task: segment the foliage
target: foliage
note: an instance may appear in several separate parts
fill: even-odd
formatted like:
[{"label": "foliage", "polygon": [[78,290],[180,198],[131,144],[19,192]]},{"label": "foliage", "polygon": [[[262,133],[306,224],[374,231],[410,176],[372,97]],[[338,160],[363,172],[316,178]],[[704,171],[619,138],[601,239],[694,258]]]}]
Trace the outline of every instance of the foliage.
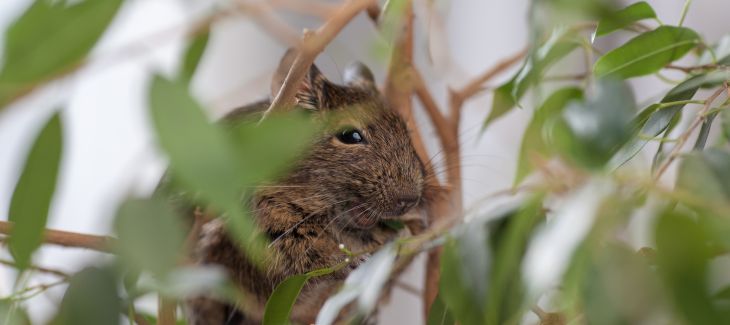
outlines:
[{"label": "foliage", "polygon": [[[511,206],[468,218],[464,223],[386,245],[347,277],[341,289],[324,304],[316,323],[331,325],[343,310],[350,310],[347,320],[359,321],[373,310],[402,258],[433,249],[442,249],[440,290],[428,314],[427,324],[519,324],[533,311],[547,324],[550,317],[572,323],[619,324],[660,323],[670,319],[682,324],[722,324],[730,321],[730,286],[715,275],[728,272],[720,262],[730,251],[730,122],[728,40],[713,45],[688,26],[664,24],[645,1],[617,9],[610,1],[550,0],[532,2],[529,52],[521,67],[508,81],[494,89],[491,110],[484,123],[486,129],[516,107],[535,110],[521,140],[513,191],[523,192]],[[263,257],[265,244],[243,203],[253,188],[284,173],[306,149],[319,127],[307,117],[296,114],[273,115],[261,123],[213,124],[188,88],[210,38],[207,30],[192,36],[176,78],[153,77],[149,86],[149,111],[160,151],[169,159],[169,170],[159,196],[127,199],[118,210],[114,221],[116,238],[110,248],[117,258],[101,266],[87,268],[58,283],[69,284],[52,324],[119,324],[121,315],[146,317],[134,310],[137,299],[151,293],[177,301],[195,293],[210,292],[229,301],[244,299],[223,273],[217,268],[184,266],[188,220],[180,215],[180,207],[160,196],[178,196],[205,207],[205,212],[226,219],[229,230],[250,257]],[[114,17],[122,1],[37,1],[7,29],[4,63],[0,71],[0,111],[17,98],[81,63]],[[12,198],[9,220],[15,223],[7,244],[19,273],[13,294],[0,300],[0,319],[11,324],[29,323],[22,302],[38,291],[23,281],[32,269],[32,256],[41,244],[61,160],[64,120],[55,113],[35,137]],[[339,270],[344,264],[327,267],[281,281],[266,305],[264,324],[285,324],[302,288],[313,278]],[[668,87],[657,102],[639,104],[627,79],[660,77],[667,68],[681,71],[685,79]],[[555,87],[563,62],[577,53],[587,58],[584,73]],[[654,248],[640,247],[620,234],[637,221],[649,224],[647,238]],[[547,16],[568,13],[591,23],[562,24],[536,17],[544,8]],[[659,143],[651,167],[628,163],[640,161],[639,152],[652,142]],[[628,41],[604,50],[597,50],[604,35],[628,36]],[[397,19],[406,2],[393,1],[388,20]],[[689,55],[697,64],[690,67],[675,67],[676,61]],[[677,166],[676,182],[667,174],[667,168]],[[691,151],[683,154],[683,148],[695,138]],[[543,312],[545,299],[555,311]]]}]

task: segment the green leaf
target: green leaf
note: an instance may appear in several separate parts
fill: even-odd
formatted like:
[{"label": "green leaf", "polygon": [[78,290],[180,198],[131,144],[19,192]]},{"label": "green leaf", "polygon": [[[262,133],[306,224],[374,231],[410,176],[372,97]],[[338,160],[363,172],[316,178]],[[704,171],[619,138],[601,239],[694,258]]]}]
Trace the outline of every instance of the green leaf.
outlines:
[{"label": "green leaf", "polygon": [[19,304],[18,302],[14,302],[11,300],[0,299],[0,323],[7,325],[30,325],[32,324],[27,314]]},{"label": "green leaf", "polygon": [[560,115],[567,104],[573,100],[578,100],[582,98],[582,91],[577,88],[570,87],[561,89],[553,93],[534,114],[532,119],[528,125],[522,139],[519,155],[517,168],[514,182],[514,186],[520,183],[529,173],[532,169],[530,161],[530,157],[535,154],[547,155],[552,152],[551,147],[544,138],[544,127],[548,120]]},{"label": "green leaf", "polygon": [[240,169],[246,171],[245,182],[249,184],[274,179],[293,165],[295,161],[303,155],[317,133],[318,127],[306,114],[296,111],[289,114],[268,116],[261,124],[246,121],[233,125],[228,131],[228,135],[233,141]]},{"label": "green leaf", "polygon": [[709,269],[709,259],[710,253],[706,244],[707,235],[699,224],[695,222],[688,216],[672,211],[666,211],[659,219],[656,228],[657,257],[658,271],[668,289],[677,311],[682,314],[688,323],[697,324],[718,324],[723,323],[720,314],[713,304],[710,293],[708,292],[709,284],[707,276]]},{"label": "green leaf", "polygon": [[209,40],[209,32],[206,32],[197,36],[196,36],[188,46],[185,54],[183,64],[181,68],[181,79],[190,82],[196,71],[200,61],[203,56],[205,52],[206,47]]},{"label": "green leaf", "polygon": [[163,277],[179,263],[183,256],[183,245],[185,238],[185,231],[180,221],[180,217],[176,215],[168,205],[160,200],[152,199],[133,199],[125,201],[118,210],[115,222],[115,229],[119,239],[116,243],[116,249],[122,258],[135,269],[150,271],[156,276]]},{"label": "green leaf", "polygon": [[618,11],[599,21],[595,34],[596,37],[607,35],[617,30],[622,29],[644,19],[656,18],[656,14],[651,6],[644,1],[640,1]]},{"label": "green leaf", "polygon": [[556,29],[552,34],[548,40],[531,54],[524,65],[515,77],[514,86],[512,93],[513,99],[518,103],[529,87],[533,86],[540,81],[546,71],[555,63],[569,54],[582,43],[579,38],[572,30]]},{"label": "green leaf", "polygon": [[26,269],[30,265],[32,253],[42,244],[44,230],[56,186],[62,150],[62,125],[60,117],[57,112],[50,119],[40,132],[32,146],[19,180],[16,186],[11,200],[9,212],[9,221],[14,223],[13,229],[9,239],[9,249],[20,270]]},{"label": "green leaf", "polygon": [[4,58],[4,64],[0,73],[0,108],[14,98],[31,89],[39,83],[59,75],[81,62],[107,28],[123,1],[119,0],[91,1],[59,1],[37,0],[7,29]]},{"label": "green leaf", "polygon": [[[342,309],[352,303],[356,303],[356,310],[351,310],[349,316],[366,315],[370,314],[375,307],[381,295],[381,291],[388,280],[395,264],[396,254],[396,246],[392,244],[388,244],[382,248],[368,259],[364,264],[359,265],[357,269],[350,273],[339,292],[329,297],[320,310],[317,316],[315,323],[319,325],[326,325],[333,324],[336,319],[340,316]],[[320,275],[324,274],[321,269],[307,273],[311,275]],[[352,315],[353,311],[357,311],[357,315]],[[332,270],[324,270],[330,272]]]},{"label": "green leaf", "polygon": [[[470,272],[479,273],[479,270],[473,270],[464,264],[463,257],[460,251],[458,242],[452,239],[445,244],[441,256],[441,278],[439,284],[439,294],[444,301],[448,309],[452,311],[455,318],[462,324],[467,325],[484,323],[484,316],[482,312],[482,307],[484,304],[485,294],[483,291],[480,299],[477,292],[479,288],[473,286],[465,272]],[[484,248],[486,247],[486,239],[482,244],[483,254],[488,254]],[[480,270],[483,271],[482,276],[486,275],[486,270]],[[481,256],[478,260],[484,260]],[[481,231],[487,233],[482,228]]]},{"label": "green leaf", "polygon": [[677,182],[677,187],[704,199],[711,201],[715,200],[720,202],[724,201],[730,203],[730,153],[716,149],[711,149],[704,151],[697,151],[687,155],[683,158],[679,170]]},{"label": "green leaf", "polygon": [[514,108],[516,104],[515,100],[512,94],[514,87],[514,77],[513,79],[495,89],[493,96],[492,107],[488,116],[482,126],[482,132],[493,122]]},{"label": "green leaf", "polygon": [[455,324],[455,319],[451,311],[447,307],[443,301],[442,297],[440,292],[435,299],[432,305],[427,318],[427,325],[451,325]]},{"label": "green leaf", "polygon": [[722,125],[722,133],[726,141],[730,142],[730,109],[725,108],[721,113]]},{"label": "green leaf", "polygon": [[301,290],[311,276],[306,275],[297,275],[288,278],[279,284],[269,298],[266,304],[262,325],[274,325],[289,324],[289,316],[293,306],[297,299]]},{"label": "green leaf", "polygon": [[229,229],[235,233],[233,237],[243,241],[241,245],[256,261],[263,246],[262,237],[255,235],[255,225],[240,203],[241,196],[253,177],[255,170],[242,170],[233,142],[222,129],[210,123],[200,107],[188,92],[185,84],[156,77],[153,82],[150,93],[150,108],[159,143],[170,159],[170,169],[176,181],[201,200],[226,213]]},{"label": "green leaf", "polygon": [[[646,137],[654,137],[666,131],[672,125],[676,125],[679,116],[678,114],[687,104],[677,104],[660,108],[658,104],[653,104],[640,112],[632,123],[634,127],[634,139],[625,146],[612,160],[611,165],[616,166],[620,166],[632,158],[644,147],[648,140],[638,139],[637,136],[642,135]],[[660,104],[679,102],[692,99],[696,93],[701,88],[711,88],[723,83],[728,78],[726,73],[721,71],[715,71],[705,74],[694,76],[684,81],[673,88],[661,99]],[[721,64],[730,64],[730,55],[717,62]]]},{"label": "green leaf", "polygon": [[58,313],[51,323],[53,325],[102,324],[119,324],[120,319],[121,301],[119,298],[117,290],[117,283],[114,275],[109,269],[90,268],[86,268],[73,276],[69,282],[69,286],[65,293]]},{"label": "green leaf", "polygon": [[[615,243],[609,243],[600,247],[592,246],[590,260],[584,272],[580,298],[584,307],[587,323],[594,324],[636,324],[645,323],[649,315],[662,312],[666,302],[664,298],[666,294],[661,289],[661,284],[654,270],[635,252],[628,247]],[[641,288],[641,290],[631,290],[634,288]]]},{"label": "green leaf", "polygon": [[487,324],[507,324],[517,322],[525,306],[525,290],[522,280],[521,272],[523,258],[529,240],[535,229],[545,217],[542,206],[543,196],[537,196],[521,204],[519,210],[500,219],[491,220],[488,224],[490,233],[490,248],[494,256],[489,275],[489,285],[487,293],[486,310]]},{"label": "green leaf", "polygon": [[668,64],[682,57],[697,45],[700,40],[699,35],[691,29],[671,26],[661,26],[654,30],[642,34],[630,40],[623,45],[606,53],[595,63],[594,70],[596,76],[601,77],[609,76],[623,79],[655,73]]},{"label": "green leaf", "polygon": [[595,91],[589,95],[584,102],[575,101],[569,104],[563,112],[563,118],[568,135],[563,137],[557,144],[565,155],[590,168],[601,167],[623,146],[630,136],[632,127],[631,118],[635,111],[635,105],[632,92],[622,81],[607,79],[602,79],[597,82]]}]

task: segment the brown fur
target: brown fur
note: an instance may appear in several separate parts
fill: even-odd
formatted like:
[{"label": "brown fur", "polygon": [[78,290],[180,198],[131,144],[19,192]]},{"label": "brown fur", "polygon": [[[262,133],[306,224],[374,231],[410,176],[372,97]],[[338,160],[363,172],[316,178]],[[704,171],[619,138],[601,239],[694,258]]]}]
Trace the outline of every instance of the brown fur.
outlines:
[{"label": "brown fur", "polygon": [[[261,271],[251,264],[226,233],[222,219],[213,220],[204,226],[197,247],[197,263],[222,265],[236,284],[243,290],[248,300],[233,308],[208,297],[199,297],[189,300],[187,307],[190,324],[260,324],[266,300],[278,283],[290,276],[336,265],[348,257],[338,246],[343,243],[352,252],[373,250],[396,237],[398,233],[380,222],[387,219],[398,219],[424,202],[425,171],[410,141],[408,130],[402,118],[386,106],[372,81],[372,75],[362,66],[356,66],[347,77],[348,86],[336,85],[326,80],[314,66],[297,94],[298,107],[312,111],[317,118],[336,116],[333,128],[321,136],[291,171],[275,183],[258,187],[251,204],[253,215],[260,228],[271,240],[270,248],[276,252]],[[349,272],[367,259],[366,253],[336,273],[314,278],[306,285],[292,311],[292,321],[304,324],[313,323],[317,313],[328,296],[335,292]],[[344,127],[353,127],[363,132],[366,143],[348,144],[341,142],[336,135]],[[239,119],[245,110],[261,110],[268,103],[258,103],[229,114],[229,119]],[[279,72],[286,71],[288,63],[285,57]],[[274,77],[274,92],[283,78]]]}]

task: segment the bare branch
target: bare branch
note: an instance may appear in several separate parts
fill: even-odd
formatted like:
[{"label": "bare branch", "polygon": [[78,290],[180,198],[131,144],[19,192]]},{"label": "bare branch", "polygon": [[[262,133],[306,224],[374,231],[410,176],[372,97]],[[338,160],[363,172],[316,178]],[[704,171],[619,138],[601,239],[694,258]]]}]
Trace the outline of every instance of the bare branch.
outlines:
[{"label": "bare branch", "polygon": [[[44,243],[68,247],[85,248],[107,253],[111,253],[111,248],[116,239],[109,236],[101,236],[56,230],[45,230]],[[13,224],[10,222],[0,221],[0,234],[10,235],[12,232]]]},{"label": "bare branch", "polygon": [[372,4],[373,0],[350,0],[340,7],[330,19],[322,26],[317,30],[313,32],[306,32],[298,49],[299,51],[287,75],[281,88],[273,100],[270,106],[263,115],[262,120],[273,112],[278,112],[283,111],[294,104],[294,97],[298,88],[306,73],[316,57],[357,14]]},{"label": "bare branch", "polygon": [[[43,267],[37,266],[30,266],[29,269],[40,272],[55,275],[62,278],[68,278],[71,276],[70,275],[62,271]],[[15,268],[17,268],[17,264],[12,261],[8,260],[0,259],[0,264],[6,265]]]},{"label": "bare branch", "polygon": [[158,296],[158,325],[175,325],[177,322],[176,310],[177,306],[175,302],[165,298],[161,296]]}]

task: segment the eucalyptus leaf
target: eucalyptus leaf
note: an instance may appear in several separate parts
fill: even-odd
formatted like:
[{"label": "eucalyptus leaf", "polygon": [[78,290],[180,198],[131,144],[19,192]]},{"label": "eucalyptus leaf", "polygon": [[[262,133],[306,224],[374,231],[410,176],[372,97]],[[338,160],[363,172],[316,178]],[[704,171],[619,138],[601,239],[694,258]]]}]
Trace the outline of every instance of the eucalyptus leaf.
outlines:
[{"label": "eucalyptus leaf", "polygon": [[[639,135],[646,137],[653,137],[657,136],[679,121],[678,113],[687,105],[683,103],[662,107],[659,104],[664,104],[684,101],[692,99],[699,89],[704,88],[710,88],[721,84],[726,80],[730,80],[730,73],[722,71],[714,71],[709,73],[697,75],[689,78],[671,89],[662,99],[660,103],[651,105],[640,112],[634,119],[633,123],[634,133],[634,137],[617,155],[612,158],[611,165],[615,167],[621,166],[638,153],[645,145],[649,141],[636,137]],[[719,62],[721,64],[730,64],[730,56],[722,58]]]},{"label": "eucalyptus leaf", "polygon": [[599,77],[610,77],[623,79],[655,73],[668,64],[684,56],[700,42],[700,36],[694,31],[685,27],[661,26],[656,29],[642,34],[630,40],[621,46],[608,52],[598,59],[594,67],[594,74]]},{"label": "eucalyptus leaf", "polygon": [[532,169],[530,158],[534,154],[547,155],[552,152],[552,146],[544,139],[545,133],[543,129],[546,123],[552,118],[559,117],[566,105],[573,100],[578,100],[582,98],[582,90],[571,87],[558,90],[551,95],[535,112],[532,119],[528,125],[522,138],[518,160],[515,178],[513,185],[519,184],[529,173]]},{"label": "eucalyptus leaf", "polygon": [[453,314],[448,308],[443,301],[441,297],[441,293],[439,293],[431,306],[427,319],[427,325],[451,325],[455,324],[455,319]]},{"label": "eucalyptus leaf", "polygon": [[599,21],[595,34],[596,37],[607,35],[617,30],[619,30],[629,26],[641,20],[653,18],[656,18],[656,14],[651,6],[643,0],[630,5],[610,15]]},{"label": "eucalyptus leaf", "polygon": [[678,174],[677,187],[687,192],[706,200],[711,200],[722,201],[730,203],[730,153],[716,149],[712,149],[704,151],[697,151],[683,157]]},{"label": "eucalyptus leaf", "polygon": [[55,325],[120,324],[120,312],[122,304],[117,291],[117,281],[113,272],[105,268],[86,268],[73,276],[65,293],[58,312],[51,324]]},{"label": "eucalyptus leaf", "polygon": [[722,133],[725,139],[725,141],[730,142],[730,109],[725,109],[721,112],[722,126]]},{"label": "eucalyptus leaf", "polygon": [[382,248],[365,262],[349,274],[342,287],[338,293],[330,297],[324,304],[317,315],[315,324],[327,325],[332,324],[340,314],[343,308],[351,303],[356,302],[357,306],[357,313],[360,315],[368,315],[376,306],[377,301],[381,294],[383,288],[389,277],[395,262],[396,254],[396,250],[394,244],[388,244]]},{"label": "eucalyptus leaf", "polygon": [[307,275],[295,275],[278,284],[266,304],[262,325],[272,325],[289,324],[289,318],[292,308],[298,297],[302,289],[311,276]]},{"label": "eucalyptus leaf", "polygon": [[531,54],[519,72],[517,73],[512,91],[512,95],[516,103],[518,103],[527,90],[541,79],[545,72],[555,63],[569,54],[581,44],[579,37],[570,29],[556,29],[552,34],[548,40]]},{"label": "eucalyptus leaf", "polygon": [[31,148],[11,200],[8,220],[14,223],[12,231],[8,241],[9,249],[19,269],[22,270],[30,266],[32,253],[41,245],[49,212],[56,187],[63,145],[62,134],[62,123],[59,113],[55,113],[48,121],[38,135]]},{"label": "eucalyptus leaf", "polygon": [[620,81],[611,79],[602,79],[597,82],[595,91],[587,95],[587,99],[582,102],[575,101],[569,104],[563,112],[564,121],[570,135],[563,138],[561,143],[558,143],[565,155],[590,168],[601,167],[623,146],[630,137],[632,128],[631,117],[636,111],[633,94],[629,88]]},{"label": "eucalyptus leaf", "polygon": [[493,122],[507,113],[517,105],[512,94],[514,87],[514,77],[513,79],[495,89],[493,95],[492,106],[489,114],[482,126],[482,132]]},{"label": "eucalyptus leaf", "polygon": [[674,211],[665,211],[656,225],[657,259],[659,273],[669,291],[672,300],[676,309],[689,323],[698,324],[719,324],[724,322],[720,312],[716,308],[712,301],[707,275],[710,253],[706,244],[707,235],[701,226],[690,217]]},{"label": "eucalyptus leaf", "polygon": [[84,58],[104,32],[123,2],[122,0],[111,0],[97,1],[93,0],[77,1],[59,1],[37,0],[6,30],[4,61],[0,74],[0,109],[12,99],[30,90],[42,82],[59,75],[81,63]]},{"label": "eucalyptus leaf", "polygon": [[539,82],[547,70],[554,64],[569,54],[580,45],[580,40],[571,31],[563,29],[559,29],[554,31],[550,38],[542,45],[531,54],[516,75],[507,82],[495,89],[492,104],[492,108],[482,127],[482,131],[486,129],[490,124],[507,113],[517,105],[529,88]]},{"label": "eucalyptus leaf", "polygon": [[[462,265],[463,261],[459,248],[458,242],[451,240],[444,245],[441,257],[441,272],[439,286],[439,293],[448,309],[452,311],[454,316],[459,323],[464,325],[479,324],[483,324],[484,320],[484,315],[482,309],[485,299],[485,292],[482,292],[482,298],[478,297],[475,288],[469,286],[469,281],[464,272],[472,272],[472,274],[478,274],[479,270],[468,270],[466,266]],[[486,284],[486,269],[483,269],[482,277],[484,277],[482,282]],[[486,254],[486,239],[482,247]],[[480,257],[480,260],[485,260]]]},{"label": "eucalyptus leaf", "polygon": [[488,224],[490,235],[490,249],[494,255],[489,276],[489,283],[485,307],[486,323],[491,324],[499,324],[512,323],[518,320],[525,308],[526,296],[521,274],[523,257],[529,240],[535,230],[545,218],[542,205],[543,197],[539,195],[524,202],[518,211],[503,218],[492,220]]},{"label": "eucalyptus leaf", "polygon": [[7,325],[30,325],[32,324],[26,312],[19,303],[11,300],[0,299],[0,323]]},{"label": "eucalyptus leaf", "polygon": [[241,196],[254,178],[255,170],[243,170],[233,141],[222,128],[210,123],[201,108],[188,92],[186,84],[155,77],[150,92],[150,108],[159,144],[170,159],[170,170],[176,181],[200,200],[213,206],[227,216],[229,230],[233,232],[253,261],[258,261],[263,246],[262,237],[255,233],[256,227],[248,214],[244,211],[241,202]]},{"label": "eucalyptus leaf", "polygon": [[203,56],[208,43],[210,34],[208,31],[195,37],[188,46],[186,50],[181,69],[181,79],[186,80],[189,82],[191,81]]},{"label": "eucalyptus leaf", "polygon": [[183,246],[185,238],[185,231],[180,219],[166,203],[156,199],[134,199],[125,201],[118,211],[115,223],[115,229],[119,239],[116,243],[116,249],[121,257],[136,269],[150,271],[157,276],[163,277],[181,261],[184,255]]}]

